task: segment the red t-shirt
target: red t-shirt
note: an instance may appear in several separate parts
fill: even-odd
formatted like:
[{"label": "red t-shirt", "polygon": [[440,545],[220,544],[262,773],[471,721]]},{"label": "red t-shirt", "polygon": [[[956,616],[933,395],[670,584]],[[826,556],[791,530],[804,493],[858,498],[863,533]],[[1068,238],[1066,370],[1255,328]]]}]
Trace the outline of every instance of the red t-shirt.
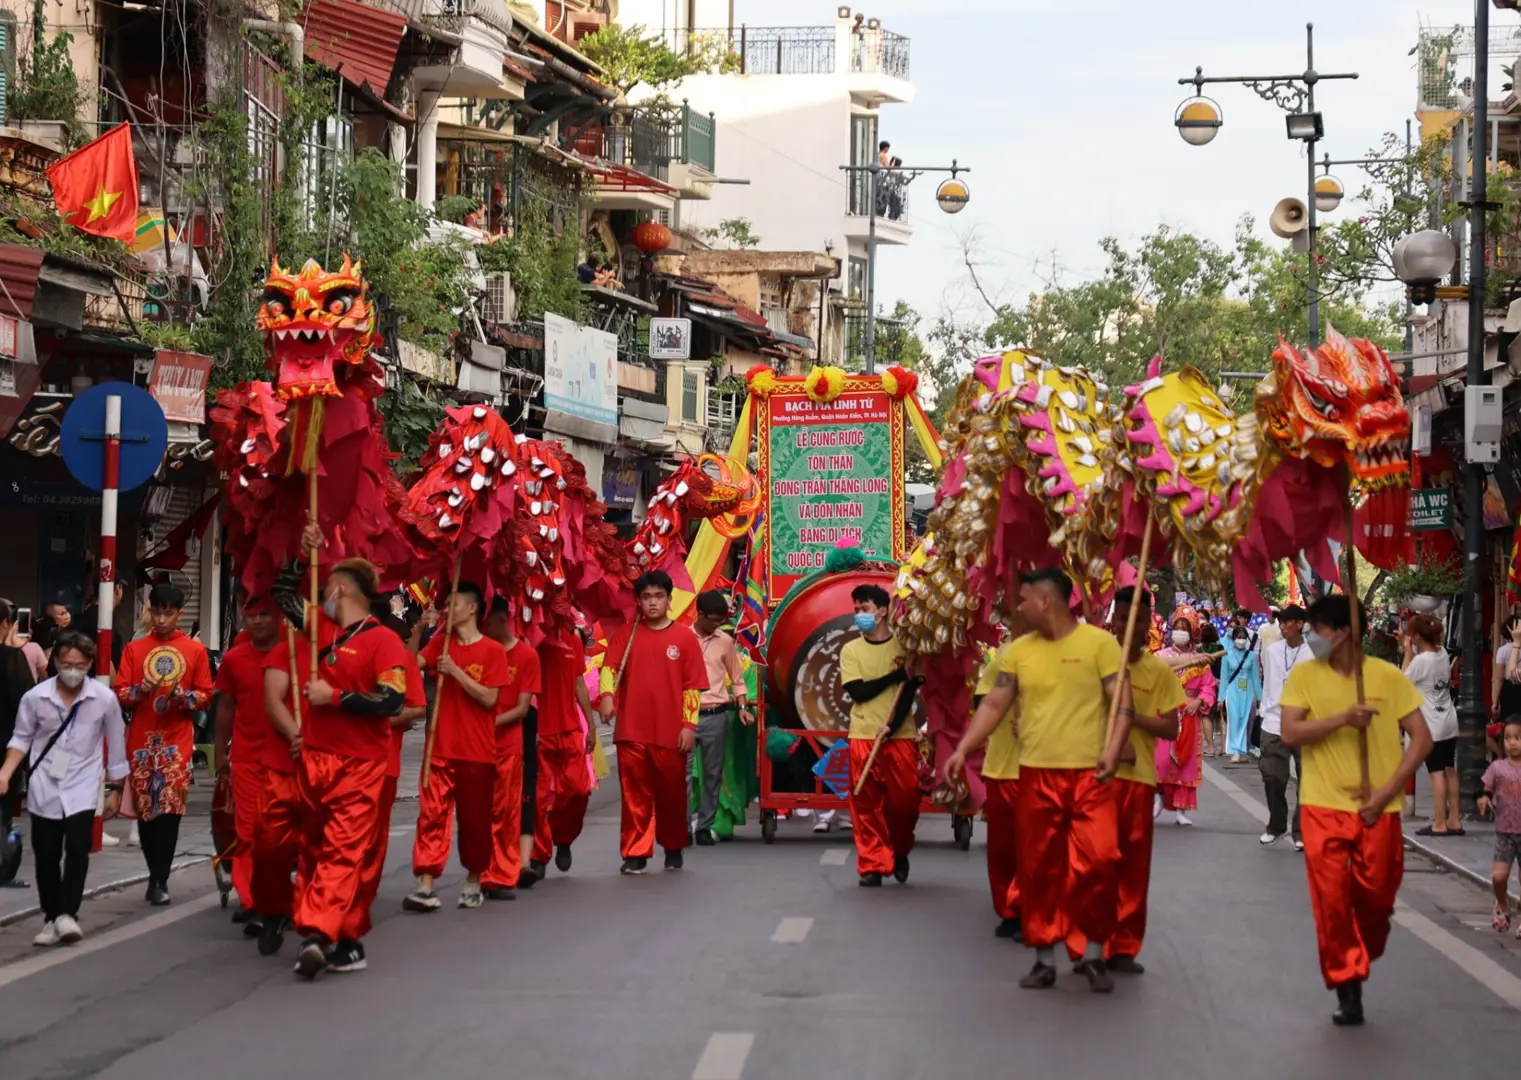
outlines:
[{"label": "red t-shirt", "polygon": [[[619,631],[609,643],[605,662],[624,667],[615,702],[616,720],[615,741],[677,748],[678,735],[684,723],[684,691],[708,689],[708,682],[700,644],[691,627],[674,622],[661,631],[652,630],[646,623],[630,624]],[[635,634],[632,648],[623,662],[631,631]]]},{"label": "red t-shirt", "polygon": [[586,670],[585,652],[580,636],[572,632],[565,632],[554,638],[546,638],[538,649],[541,677],[537,706],[538,712],[537,730],[540,737],[584,731],[584,723],[575,690],[576,683],[584,677]]},{"label": "red t-shirt", "polygon": [[266,651],[257,650],[248,639],[236,643],[223,657],[215,682],[215,690],[229,699],[234,709],[232,741],[232,755],[235,763],[257,765],[262,762],[266,737],[270,732],[270,721],[265,707],[264,686],[264,673],[275,650],[287,646],[283,640]]},{"label": "red t-shirt", "polygon": [[[511,649],[505,651],[506,676],[507,680],[502,689],[494,713],[498,716],[516,707],[520,695],[526,693],[531,695],[539,693],[541,686],[541,668],[538,653],[524,641],[518,640]],[[495,736],[498,758],[522,757],[524,752],[523,725],[521,721],[509,725],[496,727]]]},{"label": "red t-shirt", "polygon": [[[372,619],[366,620],[365,628],[334,647],[348,632],[324,617],[319,626],[319,677],[341,693],[370,693],[383,686],[405,694],[409,654],[398,636]],[[362,760],[387,761],[390,754],[390,717],[348,713],[337,703],[319,708],[302,699],[302,746]],[[295,679],[303,688],[310,680],[309,659],[303,648],[298,653],[298,672]],[[289,671],[289,651],[277,652],[270,666]]]},{"label": "red t-shirt", "polygon": [[[296,761],[290,751],[290,746],[283,733],[277,730],[271,720],[261,743],[261,763],[265,769],[288,775],[296,773]],[[295,715],[293,699],[296,689],[308,676],[310,669],[310,649],[306,635],[298,635],[295,640],[297,658],[296,669],[301,674],[300,678],[291,680],[291,688],[285,695],[285,708]],[[278,647],[265,655],[265,670],[277,670],[290,674],[290,642],[283,638]],[[311,706],[303,699],[301,703],[301,717],[303,729]]]},{"label": "red t-shirt", "polygon": [[[496,757],[495,719],[500,709],[500,694],[496,706],[483,706],[470,697],[452,676],[438,676],[438,725],[434,746],[434,757],[457,761],[495,763]],[[471,678],[487,687],[501,688],[507,684],[506,651],[500,643],[483,636],[468,646],[454,639],[449,646],[449,658]],[[441,633],[433,636],[420,655],[424,667],[436,673],[446,636]]]},{"label": "red t-shirt", "polygon": [[[405,697],[405,705],[406,709],[426,708],[427,703],[424,680],[415,655],[408,653],[409,662],[406,674],[407,687]],[[387,777],[398,779],[401,775],[402,750],[405,733],[402,728],[393,726],[390,733],[391,737],[390,754],[387,771]]]}]

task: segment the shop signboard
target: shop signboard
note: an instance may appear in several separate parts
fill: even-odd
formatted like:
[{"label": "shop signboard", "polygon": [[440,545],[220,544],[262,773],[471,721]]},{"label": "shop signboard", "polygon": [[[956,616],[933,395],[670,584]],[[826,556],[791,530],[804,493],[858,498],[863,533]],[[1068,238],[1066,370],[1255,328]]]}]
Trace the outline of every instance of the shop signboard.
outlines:
[{"label": "shop signboard", "polygon": [[583,327],[570,320],[547,312],[544,318],[545,377],[544,408],[595,423],[613,426],[617,425],[617,338],[614,334],[588,327]]},{"label": "shop signboard", "polygon": [[1412,531],[1434,531],[1450,529],[1450,488],[1413,489],[1410,501],[1410,527]]}]

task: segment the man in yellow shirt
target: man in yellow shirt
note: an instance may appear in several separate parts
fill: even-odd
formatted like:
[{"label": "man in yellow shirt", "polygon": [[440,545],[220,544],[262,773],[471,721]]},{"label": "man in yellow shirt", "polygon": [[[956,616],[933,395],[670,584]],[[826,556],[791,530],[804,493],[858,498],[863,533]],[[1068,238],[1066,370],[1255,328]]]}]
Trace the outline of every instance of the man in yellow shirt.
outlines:
[{"label": "man in yellow shirt", "polygon": [[[983,700],[968,732],[945,766],[949,778],[961,775],[973,736],[989,733],[1017,700],[1020,768],[1018,802],[1020,900],[1023,940],[1037,950],[1036,964],[1019,982],[1023,988],[1044,989],[1055,985],[1054,947],[1074,928],[1089,941],[1081,966],[1094,992],[1111,993],[1114,985],[1102,952],[1114,929],[1118,863],[1117,802],[1112,777],[1129,732],[1132,711],[1128,686],[1118,679],[1122,664],[1121,646],[1108,631],[1078,622],[1071,609],[1072,581],[1059,570],[1045,569],[1023,574],[1018,611],[1033,631],[1018,639],[1007,652],[995,686]],[[1120,694],[1119,720],[1106,745],[1109,694]]]},{"label": "man in yellow shirt", "polygon": [[[902,884],[909,878],[909,854],[913,846],[922,793],[918,770],[917,729],[904,710],[896,710],[905,717],[895,731],[891,724],[900,693],[911,698],[920,680],[908,678],[905,668],[906,654],[887,621],[890,598],[883,587],[862,584],[851,592],[859,636],[844,646],[839,660],[842,689],[852,702],[849,729],[851,780],[851,807],[860,886],[880,887],[887,872]],[[876,742],[882,743],[864,785],[856,791],[863,770]]]},{"label": "man in yellow shirt", "polygon": [[[1431,749],[1432,740],[1422,712],[1423,696],[1396,666],[1364,655],[1352,633],[1351,602],[1345,595],[1320,598],[1307,612],[1316,660],[1293,667],[1281,696],[1282,741],[1289,748],[1302,748],[1301,813],[1307,872],[1323,979],[1337,993],[1338,1007],[1331,1019],[1339,1026],[1361,1025],[1364,1018],[1361,991],[1372,961],[1383,955],[1403,869],[1403,840],[1400,821],[1405,786]],[[1359,732],[1365,733],[1368,787],[1363,786]],[[1360,662],[1363,703],[1359,703],[1358,666]],[[1401,729],[1410,737],[1401,751]]]},{"label": "man in yellow shirt", "polygon": [[[1153,804],[1157,782],[1155,747],[1157,739],[1176,739],[1180,726],[1180,711],[1186,700],[1184,689],[1171,665],[1148,650],[1145,632],[1152,614],[1152,594],[1131,586],[1116,591],[1111,627],[1121,641],[1132,604],[1138,603],[1135,639],[1129,656],[1128,679],[1134,710],[1129,738],[1130,750],[1118,766],[1114,784],[1118,806],[1119,861],[1116,929],[1105,944],[1105,958],[1111,973],[1143,975],[1145,969],[1137,960],[1145,935],[1155,819]],[[1068,939],[1069,952],[1075,958],[1084,954],[1087,941],[1075,929]]]}]

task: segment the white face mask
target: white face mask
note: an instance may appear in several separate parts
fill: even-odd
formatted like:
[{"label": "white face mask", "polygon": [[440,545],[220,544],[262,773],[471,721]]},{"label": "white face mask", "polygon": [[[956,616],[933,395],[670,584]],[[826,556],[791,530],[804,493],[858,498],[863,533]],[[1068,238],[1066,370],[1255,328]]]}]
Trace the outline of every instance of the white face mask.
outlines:
[{"label": "white face mask", "polygon": [[1313,631],[1306,631],[1305,636],[1305,641],[1315,659],[1322,660],[1328,659],[1332,651],[1332,643]]},{"label": "white face mask", "polygon": [[77,689],[82,685],[86,678],[86,672],[82,670],[65,668],[58,671],[58,679],[66,688]]},{"label": "white face mask", "polygon": [[1246,650],[1248,642],[1243,639],[1235,639],[1233,643],[1236,650]]},{"label": "white face mask", "polygon": [[1191,635],[1189,631],[1185,630],[1173,630],[1171,636],[1174,646],[1181,648],[1187,646],[1191,640]]}]

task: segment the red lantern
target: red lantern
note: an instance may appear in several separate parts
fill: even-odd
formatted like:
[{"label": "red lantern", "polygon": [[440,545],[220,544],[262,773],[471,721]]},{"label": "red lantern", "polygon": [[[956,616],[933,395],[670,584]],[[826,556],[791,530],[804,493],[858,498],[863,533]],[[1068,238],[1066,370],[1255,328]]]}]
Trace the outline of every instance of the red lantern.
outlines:
[{"label": "red lantern", "polygon": [[671,230],[666,226],[656,221],[646,221],[635,228],[632,235],[634,244],[647,255],[654,255],[668,248],[672,240]]}]

